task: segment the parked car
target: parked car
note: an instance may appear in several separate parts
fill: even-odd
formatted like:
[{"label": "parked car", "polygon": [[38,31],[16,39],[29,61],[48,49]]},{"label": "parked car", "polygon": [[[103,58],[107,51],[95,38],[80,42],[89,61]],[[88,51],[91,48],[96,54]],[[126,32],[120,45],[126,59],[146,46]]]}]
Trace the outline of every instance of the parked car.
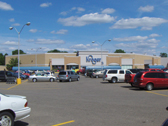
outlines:
[{"label": "parked car", "polygon": [[151,90],[155,88],[167,88],[168,86],[168,73],[163,71],[144,71],[137,73],[134,78],[134,81],[133,86],[136,87],[140,88],[141,89],[146,89],[150,91]]},{"label": "parked car", "polygon": [[101,71],[98,69],[88,69],[87,72],[87,76],[91,77],[92,79],[93,77],[93,72]]},{"label": "parked car", "polygon": [[[129,73],[125,75],[125,82],[131,84],[131,85],[133,88],[134,78],[136,74],[136,72],[135,74],[133,70],[134,69],[128,69],[133,72],[132,74]],[[139,69],[139,71],[137,69],[137,72],[143,71],[163,71],[163,70],[156,68],[147,68],[145,69]]]},{"label": "parked car", "polygon": [[[125,82],[131,84],[131,86],[133,86],[133,82],[134,82],[134,77],[136,75],[136,73],[140,72],[140,71],[144,71],[144,69],[127,69],[130,70],[131,72],[128,72],[125,74]],[[132,72],[132,73],[131,73]]]},{"label": "parked car", "polygon": [[97,78],[102,78],[104,74],[104,71],[106,70],[100,70],[102,71],[97,71],[92,73],[92,77]]},{"label": "parked car", "polygon": [[139,68],[141,69],[136,68],[138,69],[127,69],[129,70],[134,74],[135,74],[141,71],[144,71],[144,69]]},{"label": "parked car", "polygon": [[144,71],[164,71],[162,69],[154,68],[148,68],[144,69]]},{"label": "parked car", "polygon": [[[23,79],[27,79],[27,76],[22,74],[23,73],[20,73],[20,77],[23,81]],[[15,72],[12,74],[17,78],[18,78],[18,74],[19,73]]]},{"label": "parked car", "polygon": [[53,73],[47,72],[39,72],[41,73],[37,73],[33,75],[30,75],[28,79],[30,81],[36,82],[39,81],[47,81],[54,82],[56,79],[56,77],[51,74]]},{"label": "parked car", "polygon": [[0,81],[7,81],[8,79],[9,78],[13,80],[14,80],[15,83],[17,78],[14,76],[13,72],[9,71],[0,71]]},{"label": "parked car", "polygon": [[28,107],[28,102],[25,96],[13,95],[5,95],[0,93],[0,126],[14,126],[14,121],[20,120],[28,117],[29,115],[30,117],[31,108]]},{"label": "parked car", "polygon": [[129,72],[129,73],[133,73],[129,70],[125,69],[108,69],[106,70],[105,71],[103,76],[103,80],[106,81],[111,82],[109,83],[123,82],[125,81],[125,74]]},{"label": "parked car", "polygon": [[[162,126],[168,126],[168,118],[163,122]],[[168,111],[168,107],[166,107],[167,112]]]},{"label": "parked car", "polygon": [[60,71],[58,75],[58,77],[57,77],[60,82],[65,81],[69,81],[70,82],[74,80],[75,80],[79,81],[80,77],[78,74],[73,71]]}]

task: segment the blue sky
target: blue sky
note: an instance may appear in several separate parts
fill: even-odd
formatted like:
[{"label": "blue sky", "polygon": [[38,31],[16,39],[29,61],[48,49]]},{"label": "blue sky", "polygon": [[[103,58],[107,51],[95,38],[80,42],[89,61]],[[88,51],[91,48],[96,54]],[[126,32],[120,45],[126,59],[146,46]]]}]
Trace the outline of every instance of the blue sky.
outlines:
[{"label": "blue sky", "polygon": [[[117,49],[121,49],[128,53],[132,52],[140,54],[155,55],[159,56],[161,52],[168,53],[168,0],[135,0],[137,1],[129,0],[80,0],[33,0],[0,0],[0,48],[0,53],[7,53],[10,55],[13,50],[18,49],[18,34],[14,29],[9,31],[9,27],[15,27],[19,32],[24,25],[24,28],[20,34],[20,49],[29,54],[40,53],[45,53],[50,50],[57,49],[61,51],[67,51],[70,53],[80,50],[101,50],[101,46],[103,43],[102,50],[108,50],[111,54]],[[27,22],[31,22],[30,26],[25,25]],[[111,38],[110,42],[106,41]],[[91,42],[95,40],[95,44]]]}]

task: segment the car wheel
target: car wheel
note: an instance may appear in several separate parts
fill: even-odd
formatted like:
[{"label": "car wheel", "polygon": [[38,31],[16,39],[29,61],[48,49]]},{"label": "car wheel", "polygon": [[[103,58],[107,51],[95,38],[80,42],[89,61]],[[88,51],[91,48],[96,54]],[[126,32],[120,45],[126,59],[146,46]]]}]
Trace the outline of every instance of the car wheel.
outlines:
[{"label": "car wheel", "polygon": [[50,82],[54,82],[54,79],[52,78],[50,78]]},{"label": "car wheel", "polygon": [[132,82],[131,85],[133,87],[134,87]]},{"label": "car wheel", "polygon": [[151,91],[153,88],[153,84],[150,83],[146,85],[146,89],[149,91]]},{"label": "car wheel", "polygon": [[62,82],[62,80],[59,80],[59,82]]},{"label": "car wheel", "polygon": [[98,74],[97,76],[96,74],[96,78],[99,78]]},{"label": "car wheel", "polygon": [[114,83],[116,83],[117,82],[117,78],[112,78],[111,82]]},{"label": "car wheel", "polygon": [[37,79],[35,78],[32,79],[33,82],[37,82]]},{"label": "car wheel", "polygon": [[7,112],[3,112],[1,113],[0,114],[0,126],[14,126],[14,118],[11,113]]},{"label": "car wheel", "polygon": [[69,80],[70,83],[72,81],[70,77]]},{"label": "car wheel", "polygon": [[78,76],[77,81],[79,81],[79,77]]}]

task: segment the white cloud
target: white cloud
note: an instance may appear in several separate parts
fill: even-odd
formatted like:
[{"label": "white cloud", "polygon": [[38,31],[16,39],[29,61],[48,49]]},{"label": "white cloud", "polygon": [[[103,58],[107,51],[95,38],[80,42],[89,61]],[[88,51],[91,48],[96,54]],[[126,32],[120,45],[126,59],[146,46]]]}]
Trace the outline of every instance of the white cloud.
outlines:
[{"label": "white cloud", "polygon": [[117,42],[126,41],[128,42],[129,41],[139,41],[140,42],[145,40],[149,37],[145,36],[130,36],[132,37],[119,38],[113,38],[113,41],[119,41]]},{"label": "white cloud", "polygon": [[140,11],[147,12],[152,12],[154,10],[154,6],[150,6],[148,5],[144,7],[140,6],[138,10]]},{"label": "white cloud", "polygon": [[11,41],[7,41],[2,44],[6,45],[18,45],[18,42]]},{"label": "white cloud", "polygon": [[18,23],[14,23],[16,24],[12,24],[12,26],[20,26],[20,24]]},{"label": "white cloud", "polygon": [[129,48],[131,53],[132,52],[134,52],[132,50],[134,49],[147,50],[151,48],[156,48],[158,44],[158,43],[153,42],[155,43],[151,42],[138,42],[136,43],[127,43],[129,44],[125,43],[120,43],[115,45],[115,47],[120,48]]},{"label": "white cloud", "polygon": [[79,13],[85,11],[85,9],[80,7],[77,7],[77,13]]},{"label": "white cloud", "polygon": [[103,10],[102,13],[105,14],[111,14],[115,12],[115,9],[111,8],[107,8]]},{"label": "white cloud", "polygon": [[14,47],[9,47],[9,50],[14,50],[19,49]]},{"label": "white cloud", "polygon": [[67,12],[65,11],[63,12],[62,12],[59,14],[64,16],[67,15]]},{"label": "white cloud", "polygon": [[85,9],[81,7],[74,7],[72,8],[68,11],[64,11],[59,14],[65,16],[66,15],[70,12],[76,10],[78,11],[75,13],[80,13],[84,11],[85,11]]},{"label": "white cloud", "polygon": [[62,40],[58,40],[44,39],[38,39],[34,41],[38,44],[63,44],[66,43]]},{"label": "white cloud", "polygon": [[70,11],[77,10],[77,14],[78,13],[85,11],[85,9],[81,7],[73,7],[73,9],[72,7]]},{"label": "white cloud", "polygon": [[110,29],[134,29],[140,27],[141,27],[141,30],[152,30],[152,28],[162,24],[165,23],[167,23],[168,21],[168,20],[162,19],[164,18],[147,17],[144,17],[142,18],[136,18],[122,19],[118,21],[112,26],[111,25]]},{"label": "white cloud", "polygon": [[157,43],[161,41],[159,40],[157,40],[153,38],[154,39],[150,39],[145,42],[149,43]]},{"label": "white cloud", "polygon": [[74,8],[71,8],[71,10],[76,10],[76,7],[72,7]]},{"label": "white cloud", "polygon": [[52,34],[65,34],[69,31],[68,30],[62,29],[56,32],[54,31],[51,31]]},{"label": "white cloud", "polygon": [[70,16],[72,17],[66,18],[59,18],[58,21],[59,22],[66,26],[83,26],[88,24],[101,23],[109,23],[115,20],[115,18],[110,16],[110,15],[105,14],[91,13],[90,14],[86,14],[80,17]]},{"label": "white cloud", "polygon": [[40,4],[40,7],[48,7],[52,5],[52,3],[44,3]]},{"label": "white cloud", "polygon": [[85,45],[83,44],[79,44],[69,47],[72,49],[77,49],[78,50],[83,49],[81,50],[85,49],[88,49],[90,46],[90,44]]},{"label": "white cloud", "polygon": [[8,20],[11,22],[14,22],[15,20],[16,19],[12,18]]},{"label": "white cloud", "polygon": [[36,40],[32,39],[28,39],[30,40],[27,40],[27,42],[34,42]]},{"label": "white cloud", "polygon": [[37,29],[30,29],[29,31],[32,33],[36,33],[37,31]]},{"label": "white cloud", "polygon": [[159,37],[163,35],[155,34],[156,33],[149,35],[150,38]]},{"label": "white cloud", "polygon": [[15,10],[11,7],[12,6],[4,2],[0,1],[0,9],[3,10],[8,10],[6,11],[11,10]]}]

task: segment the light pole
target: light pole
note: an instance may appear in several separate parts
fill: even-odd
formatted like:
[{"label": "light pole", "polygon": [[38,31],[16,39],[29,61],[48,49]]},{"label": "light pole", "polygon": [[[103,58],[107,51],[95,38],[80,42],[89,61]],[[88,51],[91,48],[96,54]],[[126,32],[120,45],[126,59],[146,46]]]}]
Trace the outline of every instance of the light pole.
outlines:
[{"label": "light pole", "polygon": [[100,43],[96,41],[92,41],[92,43],[93,43],[97,42],[101,47],[101,70],[103,70],[103,66],[102,55],[102,47],[105,42],[108,41],[109,41],[110,43],[111,39],[107,39],[109,40],[105,40],[101,45]]},{"label": "light pole", "polygon": [[[34,50],[36,50],[36,57],[35,62],[36,60],[36,67],[37,65],[37,52],[39,49],[43,49],[41,47]],[[32,48],[31,50],[33,50]]]},{"label": "light pole", "polygon": [[28,22],[24,25],[23,26],[20,31],[19,33],[18,30],[14,27],[9,27],[10,31],[11,30],[14,28],[18,34],[18,73],[17,84],[21,84],[20,73],[20,34],[22,31],[25,25],[29,26],[30,24],[30,22]]}]

